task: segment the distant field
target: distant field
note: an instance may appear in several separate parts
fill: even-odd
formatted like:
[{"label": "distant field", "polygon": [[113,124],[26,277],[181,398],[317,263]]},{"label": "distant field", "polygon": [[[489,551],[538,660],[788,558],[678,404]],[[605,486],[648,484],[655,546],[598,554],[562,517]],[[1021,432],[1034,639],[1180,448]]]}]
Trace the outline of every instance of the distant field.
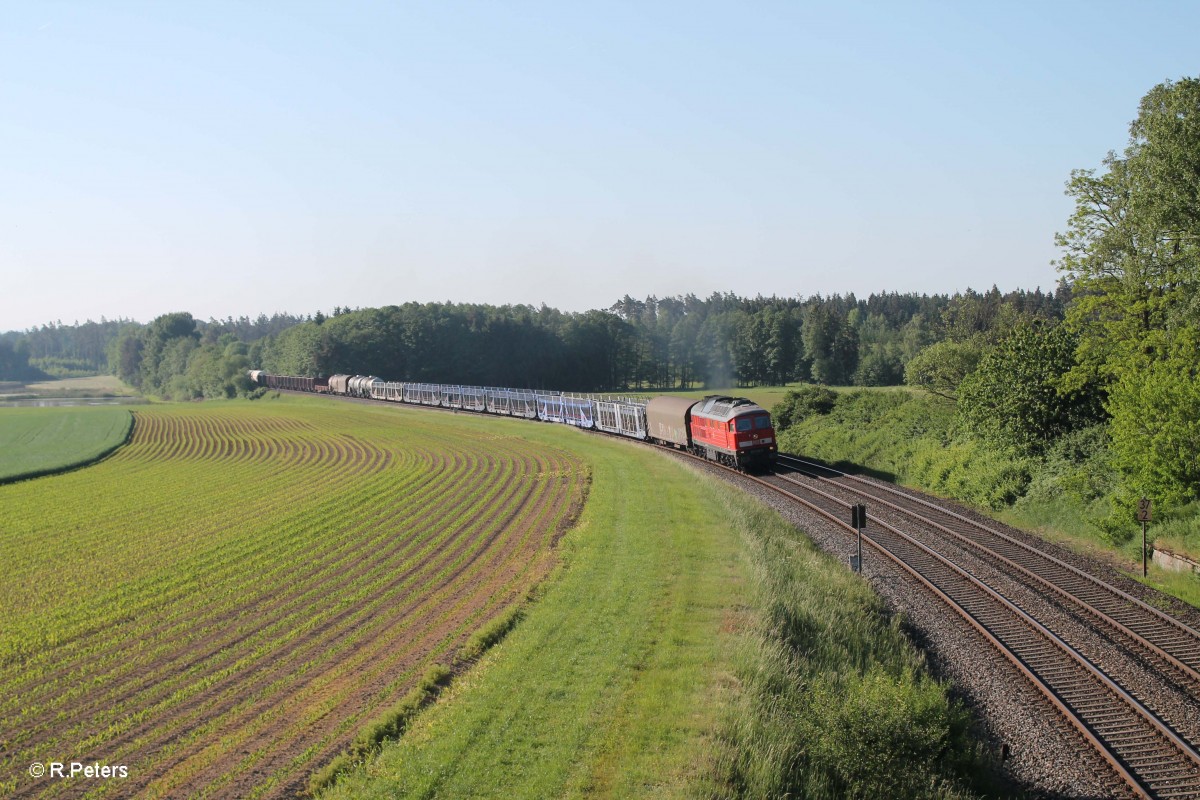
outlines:
[{"label": "distant field", "polygon": [[132,420],[129,410],[112,407],[74,407],[70,408],[0,408],[0,481],[52,472],[90,461],[111,450],[126,439]]},{"label": "distant field", "polygon": [[99,375],[94,376],[44,381],[25,385],[26,390],[39,395],[48,396],[103,396],[107,395],[122,396],[132,396],[137,394],[136,390],[129,386],[113,375]]},{"label": "distant field", "polygon": [[[294,797],[310,772],[343,750],[365,724],[404,695],[433,663],[449,664],[474,631],[502,614],[552,567],[552,546],[582,508],[588,472],[578,457],[519,436],[522,425],[464,425],[456,416],[297,398],[138,409],[132,442],[98,466],[41,481],[0,486],[0,560],[5,565],[0,587],[0,796],[146,796]],[[88,782],[30,778],[28,764],[74,758],[128,766],[127,779]]]}]

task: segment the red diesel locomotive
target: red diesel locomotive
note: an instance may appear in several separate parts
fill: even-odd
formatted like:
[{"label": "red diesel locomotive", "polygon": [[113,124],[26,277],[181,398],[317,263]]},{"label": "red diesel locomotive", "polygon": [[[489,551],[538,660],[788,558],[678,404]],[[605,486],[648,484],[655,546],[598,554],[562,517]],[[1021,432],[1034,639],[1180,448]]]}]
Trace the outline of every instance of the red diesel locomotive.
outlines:
[{"label": "red diesel locomotive", "polygon": [[686,450],[714,461],[743,470],[769,468],[776,458],[777,446],[769,412],[747,399],[712,395],[697,401],[687,398],[663,396],[652,398],[646,406],[648,437],[661,444]]}]

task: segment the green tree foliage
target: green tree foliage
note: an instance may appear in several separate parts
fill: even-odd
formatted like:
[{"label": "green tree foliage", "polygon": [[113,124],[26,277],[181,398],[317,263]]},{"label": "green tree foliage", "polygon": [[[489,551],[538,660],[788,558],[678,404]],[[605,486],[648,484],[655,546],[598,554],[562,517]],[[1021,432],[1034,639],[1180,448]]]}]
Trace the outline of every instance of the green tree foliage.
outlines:
[{"label": "green tree foliage", "polygon": [[1196,474],[1180,451],[1194,445],[1195,386],[1196,342],[1200,335],[1200,79],[1187,78],[1155,86],[1142,100],[1123,155],[1110,152],[1104,160],[1104,173],[1081,169],[1073,172],[1066,191],[1075,200],[1075,211],[1057,240],[1064,253],[1058,265],[1070,281],[1074,297],[1067,320],[1078,333],[1077,365],[1066,378],[1072,388],[1098,378],[1107,386],[1112,439],[1128,491],[1154,492],[1160,499],[1196,497]]},{"label": "green tree foliage", "polygon": [[1077,206],[1066,231],[1056,239],[1065,252],[1058,265],[1072,283],[1075,298],[1068,321],[1081,332],[1079,373],[1097,373],[1111,379],[1128,367],[1130,358],[1152,360],[1167,351],[1173,330],[1196,326],[1200,275],[1200,79],[1189,79],[1157,85],[1142,101],[1123,157],[1110,152],[1103,162],[1108,170],[1098,177],[1093,169],[1073,171],[1067,190]]},{"label": "green tree foliage", "polygon": [[1123,371],[1109,387],[1109,406],[1114,412],[1110,430],[1116,464],[1127,477],[1127,491],[1133,495],[1147,495],[1169,504],[1182,504],[1200,497],[1200,347],[1200,343],[1194,340],[1177,342],[1173,352],[1140,367]]},{"label": "green tree foliage", "polygon": [[837,399],[837,395],[833,390],[819,386],[807,386],[788,391],[783,399],[771,410],[775,427],[780,432],[812,416],[828,414],[832,410]]},{"label": "green tree foliage", "polygon": [[28,345],[22,340],[11,341],[6,338],[0,338],[0,380],[17,381],[26,380],[37,376],[37,370],[30,367]]},{"label": "green tree foliage", "polygon": [[949,399],[956,399],[959,387],[964,379],[976,369],[983,354],[983,348],[974,340],[955,341],[945,340],[928,346],[908,361],[905,371],[905,382],[910,386],[920,388]]},{"label": "green tree foliage", "polygon": [[99,323],[89,320],[83,324],[66,325],[60,322],[49,323],[15,335],[29,357],[30,364],[49,375],[60,377],[97,374],[106,370],[109,344],[127,322],[102,319]]},{"label": "green tree foliage", "polygon": [[964,429],[985,442],[1026,454],[1038,454],[1057,437],[1102,419],[1101,395],[1092,384],[1059,392],[1062,376],[1073,367],[1077,337],[1063,325],[1050,327],[1040,324],[1027,324],[1015,328],[981,359],[977,368],[961,381],[958,394],[958,414]]},{"label": "green tree foliage", "polygon": [[849,384],[857,364],[858,350],[858,334],[847,318],[840,317],[835,309],[828,304],[813,304],[807,311],[802,328],[803,345],[812,363],[811,378],[818,383],[833,385]]},{"label": "green tree foliage", "polygon": [[[388,379],[596,391],[729,386],[814,381],[830,384],[895,385],[903,379],[905,364],[922,348],[946,335],[941,319],[951,308],[984,304],[984,295],[970,292],[953,296],[882,294],[859,300],[852,295],[808,298],[740,298],[731,294],[637,299],[626,295],[607,310],[569,315],[547,307],[409,303],[374,309],[335,308],[332,317],[318,317],[266,339],[251,354],[251,363],[274,372],[323,376],[339,372],[377,375]],[[1009,325],[1029,314],[1055,319],[1058,299],[1039,291],[986,294],[990,310],[981,324]],[[999,338],[999,329],[987,328],[989,337]]]},{"label": "green tree foliage", "polygon": [[110,349],[112,371],[127,382],[147,393],[180,400],[199,398],[229,398],[254,391],[246,372],[250,366],[249,346],[231,332],[217,334],[217,328],[209,326],[203,334],[198,330],[196,321],[185,311],[160,316],[146,326],[127,325],[123,328]]}]

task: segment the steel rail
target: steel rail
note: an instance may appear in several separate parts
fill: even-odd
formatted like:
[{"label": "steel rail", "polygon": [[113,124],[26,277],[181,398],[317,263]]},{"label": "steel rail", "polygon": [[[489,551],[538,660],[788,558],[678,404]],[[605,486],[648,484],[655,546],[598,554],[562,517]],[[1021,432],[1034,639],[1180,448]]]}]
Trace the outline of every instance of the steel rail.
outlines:
[{"label": "steel rail", "polygon": [[[951,529],[913,510],[889,501],[862,489],[843,487],[847,491],[863,496],[897,512],[910,517],[997,561],[1077,606],[1085,612],[1113,628],[1165,662],[1200,687],[1200,669],[1177,656],[1071,590],[1019,563],[972,537]],[[994,533],[987,527],[916,497],[901,495],[908,499],[960,520],[990,535],[1004,536]],[[785,475],[777,475],[780,479],[803,485]],[[1196,652],[1194,660],[1200,664],[1200,652]],[[1035,548],[1028,548],[1029,553],[1040,554]],[[1200,651],[1200,640],[1195,650]],[[1102,587],[1109,585],[1097,581]],[[1006,541],[1016,541],[1005,536]],[[1189,648],[1188,655],[1194,655]]]},{"label": "steel rail", "polygon": [[1140,599],[1078,568],[1009,535],[917,496],[910,494],[895,487],[866,480],[861,477],[824,465],[781,453],[778,458],[815,467],[855,482],[902,498],[956,519],[973,528],[990,534],[1028,553],[1053,564],[1141,609],[1161,621],[1200,642],[1200,632]]},{"label": "steel rail", "polygon": [[[990,627],[978,609],[974,613],[952,595],[953,590],[938,586],[918,568],[870,534],[864,537],[868,545],[902,569],[944,602],[987,640],[1026,677],[1110,766],[1117,777],[1138,797],[1200,796],[1200,754],[1083,656],[1027,614],[986,585],[929,548],[875,516],[876,524],[941,568],[1012,619],[1018,620],[1039,641],[1050,644],[1053,651],[1103,689],[1094,689],[1091,695],[1070,697],[1080,691],[1079,682],[1068,682],[1062,669],[1043,666],[1041,676],[1028,652],[1024,658],[994,630],[1000,623],[993,619]],[[766,480],[756,478],[681,450],[680,454],[737,474],[808,508],[845,530],[855,529],[822,507]],[[1180,767],[1175,759],[1164,764],[1164,755],[1154,749],[1168,745],[1192,762],[1191,767]],[[1116,708],[1103,708],[1103,700],[1094,696],[1100,690],[1134,715],[1121,722]],[[808,492],[820,495],[837,505],[848,506],[846,502],[813,487],[796,484]],[[1085,706],[1093,721],[1087,721],[1076,706]],[[1140,733],[1132,729],[1129,723],[1150,727]],[[1107,741],[1124,737],[1123,746]],[[1062,566],[1090,578],[1070,565]],[[954,512],[938,509],[955,517]]]}]

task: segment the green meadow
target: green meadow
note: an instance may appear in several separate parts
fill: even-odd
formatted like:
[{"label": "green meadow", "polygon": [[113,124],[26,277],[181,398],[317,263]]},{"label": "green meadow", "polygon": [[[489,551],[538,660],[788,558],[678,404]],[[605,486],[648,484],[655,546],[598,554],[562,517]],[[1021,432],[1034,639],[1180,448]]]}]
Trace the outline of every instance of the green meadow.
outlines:
[{"label": "green meadow", "polygon": [[103,406],[99,407],[38,408],[0,408],[0,482],[55,472],[94,460],[111,451],[125,441],[129,434],[132,418],[128,409]]}]

